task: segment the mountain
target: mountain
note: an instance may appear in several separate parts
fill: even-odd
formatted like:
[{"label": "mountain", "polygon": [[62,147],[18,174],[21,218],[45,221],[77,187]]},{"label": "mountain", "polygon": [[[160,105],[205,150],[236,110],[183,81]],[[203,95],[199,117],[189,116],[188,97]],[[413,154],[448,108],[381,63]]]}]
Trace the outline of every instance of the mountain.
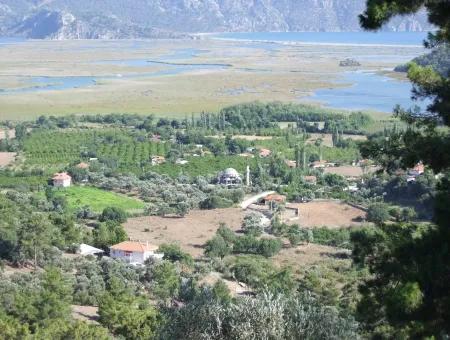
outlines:
[{"label": "mountain", "polygon": [[[184,35],[176,32],[193,33],[197,32],[276,31],[355,31],[360,29],[357,16],[364,10],[365,0],[77,0],[0,0],[0,34],[4,36],[23,36],[29,38],[65,39],[179,37]],[[390,22],[384,29],[396,31],[419,31],[429,29],[424,13],[414,16],[397,18]]]}]

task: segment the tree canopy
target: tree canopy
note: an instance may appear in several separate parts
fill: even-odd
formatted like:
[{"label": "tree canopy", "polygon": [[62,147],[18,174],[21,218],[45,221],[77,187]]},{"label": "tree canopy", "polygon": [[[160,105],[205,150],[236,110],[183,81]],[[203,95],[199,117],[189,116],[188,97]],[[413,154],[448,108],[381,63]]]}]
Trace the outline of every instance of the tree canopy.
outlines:
[{"label": "tree canopy", "polygon": [[[361,152],[364,157],[370,157],[376,160],[391,172],[400,167],[406,169],[420,162],[440,177],[434,197],[434,224],[416,224],[406,223],[392,224],[353,233],[352,238],[354,246],[353,257],[356,263],[367,267],[373,276],[361,286],[362,299],[358,307],[359,317],[372,335],[382,337],[437,337],[450,334],[450,293],[448,279],[450,275],[450,132],[450,74],[440,74],[430,66],[420,66],[412,63],[408,71],[408,76],[413,84],[412,99],[427,99],[429,103],[425,110],[417,107],[406,110],[397,106],[395,113],[408,124],[406,129],[391,131],[387,138],[370,140],[362,146]],[[368,0],[366,11],[360,17],[362,27],[369,30],[379,29],[394,16],[412,14],[424,8],[428,12],[429,21],[437,27],[437,31],[429,35],[424,45],[430,49],[450,43],[450,3],[446,1],[406,0]]]}]

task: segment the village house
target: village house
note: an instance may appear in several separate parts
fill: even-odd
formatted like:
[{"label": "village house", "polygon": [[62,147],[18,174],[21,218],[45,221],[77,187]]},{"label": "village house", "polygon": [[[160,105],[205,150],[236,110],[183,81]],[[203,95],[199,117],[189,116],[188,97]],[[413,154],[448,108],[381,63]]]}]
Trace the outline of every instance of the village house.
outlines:
[{"label": "village house", "polygon": [[407,181],[408,183],[415,182],[417,177],[423,174],[425,170],[424,166],[422,162],[418,162],[413,168],[407,170]]},{"label": "village house", "polygon": [[315,176],[304,176],[303,178],[306,183],[314,185],[317,184],[317,177]]},{"label": "village house", "polygon": [[285,160],[285,164],[290,168],[296,168],[296,161],[290,160]]},{"label": "village house", "polygon": [[286,202],[286,196],[278,194],[270,194],[264,198],[264,203],[270,207],[272,210],[275,206],[283,204]]},{"label": "village house", "polygon": [[327,162],[323,160],[321,161],[315,161],[311,163],[310,162],[310,167],[315,168],[313,169],[325,168],[327,164]]},{"label": "village house", "polygon": [[242,179],[240,175],[235,169],[231,168],[226,168],[223,172],[219,173],[218,179],[218,183],[224,185],[238,185],[242,183]]},{"label": "village house", "polygon": [[89,164],[85,163],[86,162],[82,162],[78,164],[77,163],[76,168],[81,169],[87,169],[89,168]]},{"label": "village house", "polygon": [[248,153],[253,153],[255,149],[254,147],[247,147],[245,151]]},{"label": "village house", "polygon": [[185,165],[189,163],[189,161],[182,159],[177,159],[175,162],[175,164],[180,165]]},{"label": "village house", "polygon": [[423,174],[425,170],[424,165],[422,162],[418,162],[413,168],[408,170],[408,174],[411,176],[418,176]]},{"label": "village house", "polygon": [[165,163],[166,160],[164,156],[152,156],[151,161],[152,165],[154,166],[159,165]]},{"label": "village house", "polygon": [[259,156],[263,158],[268,157],[271,155],[271,150],[263,148],[262,147],[259,151]]},{"label": "village house", "polygon": [[72,177],[68,174],[65,172],[63,173],[56,173],[52,179],[54,188],[55,187],[70,187],[72,182]]},{"label": "village house", "polygon": [[162,259],[165,254],[157,253],[158,246],[147,243],[149,242],[131,241],[125,241],[110,247],[110,255],[112,258],[119,259],[131,264],[135,265],[139,265],[144,264],[145,261],[150,258],[158,259]]}]

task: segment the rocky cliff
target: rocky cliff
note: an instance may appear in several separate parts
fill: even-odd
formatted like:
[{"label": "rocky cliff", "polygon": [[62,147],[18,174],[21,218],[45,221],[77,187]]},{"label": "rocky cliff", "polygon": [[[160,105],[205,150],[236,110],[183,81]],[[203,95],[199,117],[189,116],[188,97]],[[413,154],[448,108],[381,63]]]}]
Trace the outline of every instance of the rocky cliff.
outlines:
[{"label": "rocky cliff", "polygon": [[[365,0],[94,0],[0,0],[0,35],[11,36],[19,35],[31,38],[43,38],[64,39],[89,38],[178,37],[183,32],[265,31],[359,31],[358,16],[364,8]],[[417,31],[429,29],[425,15],[421,14],[411,17],[396,18],[384,28],[396,31]]]}]

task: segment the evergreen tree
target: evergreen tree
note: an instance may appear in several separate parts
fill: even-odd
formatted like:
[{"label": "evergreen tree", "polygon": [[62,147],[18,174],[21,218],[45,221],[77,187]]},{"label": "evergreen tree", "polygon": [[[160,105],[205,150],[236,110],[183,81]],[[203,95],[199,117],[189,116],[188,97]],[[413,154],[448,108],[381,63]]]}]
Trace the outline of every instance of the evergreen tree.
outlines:
[{"label": "evergreen tree", "polygon": [[[430,67],[422,67],[412,63],[407,74],[413,85],[413,97],[419,99],[428,99],[430,103],[424,112],[418,107],[407,110],[397,107],[394,112],[410,126],[407,130],[392,129],[387,138],[370,140],[361,147],[361,154],[366,157],[372,157],[389,170],[395,169],[399,166],[405,168],[411,167],[420,161],[435,172],[442,174],[435,198],[434,224],[427,225],[407,224],[387,225],[355,233],[352,237],[354,248],[353,256],[356,263],[367,266],[373,277],[361,287],[362,299],[358,308],[360,317],[370,332],[378,337],[429,338],[449,337],[450,331],[450,291],[449,287],[450,267],[450,116],[450,75],[439,74]],[[379,29],[395,15],[403,15],[415,13],[424,7],[428,14],[429,21],[439,29],[431,35],[425,45],[430,48],[450,43],[450,1],[406,0],[368,0],[366,12],[359,17],[363,27],[372,30]]]}]

